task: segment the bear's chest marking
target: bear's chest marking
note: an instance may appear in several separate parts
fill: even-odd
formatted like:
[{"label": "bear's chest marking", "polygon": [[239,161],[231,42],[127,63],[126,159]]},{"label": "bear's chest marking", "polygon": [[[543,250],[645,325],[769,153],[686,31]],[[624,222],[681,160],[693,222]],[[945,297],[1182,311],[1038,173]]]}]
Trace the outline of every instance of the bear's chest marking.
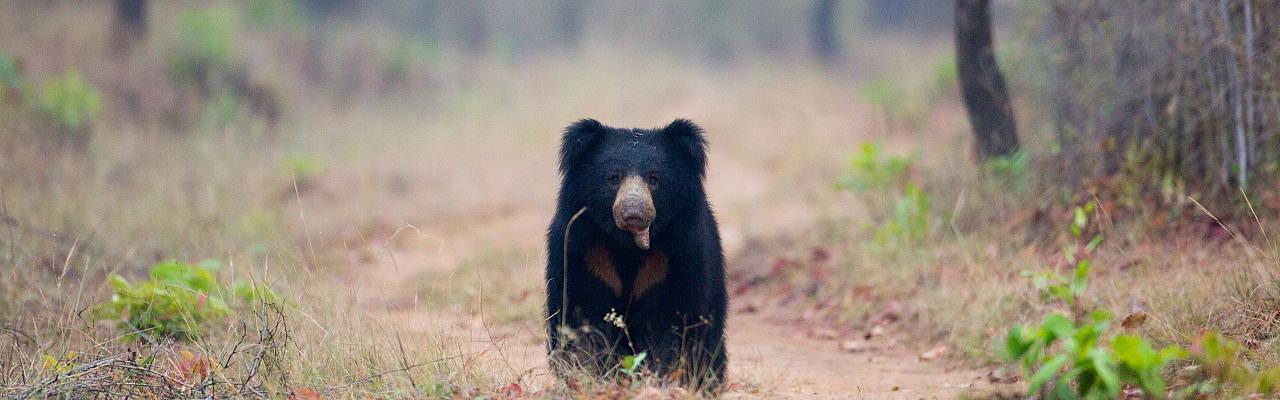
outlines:
[{"label": "bear's chest marking", "polygon": [[585,256],[587,267],[590,272],[612,290],[617,297],[635,300],[651,289],[665,280],[669,270],[668,257],[662,252],[657,250],[647,251],[636,272],[634,278],[629,285],[625,283],[607,248],[602,245],[589,249]]},{"label": "bear's chest marking", "polygon": [[666,255],[660,251],[655,250],[647,252],[643,262],[632,285],[632,292],[630,296],[632,300],[639,298],[647,291],[664,280],[668,272],[668,260]]},{"label": "bear's chest marking", "polygon": [[586,255],[587,266],[590,272],[607,285],[617,296],[621,297],[624,289],[622,281],[607,249],[603,246],[598,246],[589,250]]}]

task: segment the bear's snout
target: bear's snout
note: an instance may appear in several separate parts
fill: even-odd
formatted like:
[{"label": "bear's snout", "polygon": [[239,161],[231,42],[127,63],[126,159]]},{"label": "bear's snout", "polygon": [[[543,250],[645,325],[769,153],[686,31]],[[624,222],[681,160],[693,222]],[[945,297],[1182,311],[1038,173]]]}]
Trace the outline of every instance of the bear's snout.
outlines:
[{"label": "bear's snout", "polygon": [[624,179],[617,192],[613,206],[614,221],[618,228],[632,233],[637,246],[645,250],[649,249],[649,227],[657,216],[650,189],[647,184],[640,176],[632,175]]}]

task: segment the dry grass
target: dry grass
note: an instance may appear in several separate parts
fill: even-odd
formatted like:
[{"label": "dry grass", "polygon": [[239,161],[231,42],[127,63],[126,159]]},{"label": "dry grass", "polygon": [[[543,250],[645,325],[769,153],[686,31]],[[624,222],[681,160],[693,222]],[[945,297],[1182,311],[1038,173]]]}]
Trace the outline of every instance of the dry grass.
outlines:
[{"label": "dry grass", "polygon": [[[177,129],[159,123],[132,120],[109,105],[84,153],[45,143],[38,128],[8,117],[0,140],[4,265],[0,311],[6,357],[0,361],[0,385],[6,395],[118,395],[148,393],[164,396],[228,395],[276,397],[313,390],[327,397],[406,397],[490,393],[511,382],[580,394],[615,393],[620,387],[596,382],[577,389],[547,385],[517,364],[542,364],[540,353],[515,362],[475,342],[500,342],[510,329],[541,332],[541,237],[554,196],[554,147],[564,123],[589,115],[618,125],[656,125],[676,117],[693,117],[713,131],[718,171],[712,179],[721,213],[741,222],[729,241],[771,229],[776,220],[751,212],[763,203],[780,204],[825,191],[843,155],[823,150],[852,143],[848,110],[859,109],[821,75],[799,67],[800,81],[778,83],[769,69],[743,71],[733,80],[679,62],[622,63],[602,53],[582,60],[548,60],[523,66],[526,75],[514,80],[503,68],[482,64],[455,79],[466,83],[437,94],[343,106],[326,100],[295,102],[292,119],[272,138],[243,133],[253,125],[206,125]],[[194,342],[135,345],[120,340],[120,331],[88,319],[86,309],[110,296],[105,277],[114,273],[137,279],[156,261],[220,259],[222,281],[253,280],[267,283],[286,300],[278,313],[241,310]],[[37,50],[14,47],[34,77],[57,71]],[[118,71],[87,58],[66,60],[99,84]],[[786,89],[806,100],[799,106],[781,110],[773,92]],[[209,375],[190,374],[189,359],[215,361]],[[289,167],[300,157],[320,166],[304,176]],[[56,7],[51,13],[71,20],[88,11]],[[44,364],[46,354],[72,366],[70,370]],[[811,218],[804,208],[793,207],[788,219]],[[383,277],[362,273],[389,265],[392,272]],[[825,176],[808,164],[825,159]],[[772,186],[789,179],[803,179],[802,185]],[[540,342],[516,344],[542,351]],[[73,54],[102,54],[97,48]],[[734,118],[750,109],[751,119]]]},{"label": "dry grass", "polygon": [[[912,89],[923,109],[909,121],[856,94],[860,85],[804,65],[755,64],[724,71],[659,57],[638,64],[598,48],[578,58],[534,60],[515,66],[489,60],[445,65],[435,78],[449,83],[431,91],[345,102],[308,91],[278,64],[269,73],[291,108],[290,118],[268,139],[253,124],[178,128],[108,112],[84,153],[48,146],[38,130],[0,110],[0,346],[0,394],[152,394],[164,396],[227,395],[279,397],[312,389],[327,398],[475,396],[511,390],[508,383],[547,397],[604,397],[637,394],[653,386],[591,381],[573,387],[530,372],[544,367],[541,312],[542,237],[555,198],[555,147],[563,125],[585,116],[620,126],[657,126],[677,117],[691,118],[707,129],[712,146],[709,188],[736,276],[770,270],[779,258],[808,260],[816,247],[831,254],[825,263],[800,262],[798,272],[764,284],[808,300],[798,303],[843,326],[868,327],[894,314],[892,325],[920,341],[951,343],[959,357],[980,364],[993,360],[992,339],[1045,311],[1022,271],[1059,268],[1069,207],[1095,198],[1076,186],[1040,181],[1036,161],[1020,188],[996,182],[971,165],[963,116],[949,87],[940,93]],[[1099,186],[1098,201],[1117,218],[1099,225],[1109,238],[1098,259],[1087,300],[1120,315],[1140,306],[1154,317],[1140,332],[1162,341],[1186,344],[1203,329],[1221,329],[1251,345],[1260,364],[1280,363],[1275,331],[1280,295],[1276,245],[1255,226],[1277,235],[1274,221],[1227,220],[1226,227],[1247,237],[1225,240],[1204,215],[1184,204],[1178,210],[1136,208],[1109,195],[1114,187]],[[267,283],[287,301],[277,307],[242,310],[195,342],[142,345],[123,342],[117,329],[87,320],[85,309],[109,296],[108,273],[139,277],[155,261],[221,259],[223,281],[249,280]],[[881,140],[894,155],[916,154],[912,177],[932,200],[928,238],[902,245],[877,244],[872,233],[893,202],[833,190],[857,144]],[[63,51],[97,83],[118,72],[81,54],[103,54],[88,38],[97,27],[85,26],[56,41],[89,48]],[[40,52],[15,44],[51,32],[12,30],[0,42],[35,60]],[[736,384],[764,397],[771,394],[770,377],[740,377]],[[217,363],[208,375],[193,374],[185,353]],[[897,78],[907,81],[932,73],[917,62],[899,69]],[[1029,137],[1035,161],[1044,159],[1047,138]],[[320,167],[302,176],[288,166],[300,157]],[[47,366],[42,356],[66,357],[70,370]],[[292,45],[253,37],[250,43],[270,49]],[[56,62],[42,59],[31,70],[48,74]],[[80,18],[81,10],[58,9],[66,19]],[[153,355],[156,363],[144,369],[138,360]],[[692,396],[666,387],[662,396]]]}]

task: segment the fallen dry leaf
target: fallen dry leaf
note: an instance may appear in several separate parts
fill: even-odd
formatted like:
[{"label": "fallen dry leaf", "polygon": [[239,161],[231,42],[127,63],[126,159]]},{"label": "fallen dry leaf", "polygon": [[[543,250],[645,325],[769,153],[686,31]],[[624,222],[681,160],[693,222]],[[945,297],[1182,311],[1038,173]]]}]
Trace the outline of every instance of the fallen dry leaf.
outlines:
[{"label": "fallen dry leaf", "polygon": [[322,398],[320,394],[314,390],[307,388],[297,388],[292,390],[292,393],[288,396],[288,400],[319,400]]},{"label": "fallen dry leaf", "polygon": [[1129,330],[1141,327],[1146,321],[1148,317],[1148,314],[1142,311],[1137,311],[1125,317],[1122,322],[1121,325],[1124,329]]},{"label": "fallen dry leaf", "polygon": [[944,355],[948,351],[948,347],[945,345],[939,345],[921,354],[919,358],[922,360],[933,360],[938,358]]},{"label": "fallen dry leaf", "polygon": [[518,383],[512,382],[500,388],[497,392],[495,398],[512,400],[522,398],[524,395],[522,387]]},{"label": "fallen dry leaf", "polygon": [[845,340],[840,343],[840,349],[847,352],[861,352],[876,349],[873,345],[866,341],[862,340]]}]

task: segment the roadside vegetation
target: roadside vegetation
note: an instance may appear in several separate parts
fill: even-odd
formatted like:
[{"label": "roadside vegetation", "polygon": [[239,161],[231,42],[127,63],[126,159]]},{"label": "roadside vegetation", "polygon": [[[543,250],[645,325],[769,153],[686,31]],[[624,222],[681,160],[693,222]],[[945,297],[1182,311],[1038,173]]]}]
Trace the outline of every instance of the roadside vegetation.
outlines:
[{"label": "roadside vegetation", "polygon": [[[1003,391],[973,395],[1034,395],[1043,398],[1238,398],[1274,395],[1280,384],[1280,189],[1275,176],[1280,167],[1280,89],[1275,80],[1280,9],[1265,2],[1181,0],[1168,7],[1061,1],[1006,6],[996,16],[1013,16],[994,45],[1019,116],[1019,151],[989,158],[974,152],[958,75],[947,32],[905,33],[840,23],[886,12],[894,2],[815,8],[824,18],[783,6],[693,7],[678,20],[638,6],[533,13],[557,22],[522,28],[494,3],[469,2],[419,9],[393,2],[344,18],[343,2],[151,3],[143,27],[113,4],[0,2],[0,168],[0,395],[19,398],[146,397],[367,398],[692,397],[636,372],[645,354],[625,358],[612,382],[577,377],[565,383],[547,377],[541,339],[543,237],[554,199],[555,146],[564,124],[586,116],[635,126],[687,116],[707,128],[712,145],[708,189],[724,229],[735,310],[777,309],[799,334],[836,340],[831,351],[858,351],[864,338],[893,336],[926,359],[979,369]],[[728,395],[768,398],[776,388],[764,377],[738,375]],[[694,41],[645,41],[646,29],[676,31]],[[782,32],[747,22],[771,16],[792,24]],[[824,20],[822,48],[810,49],[810,25]],[[635,31],[593,30],[582,12],[604,25],[636,26]]]}]

